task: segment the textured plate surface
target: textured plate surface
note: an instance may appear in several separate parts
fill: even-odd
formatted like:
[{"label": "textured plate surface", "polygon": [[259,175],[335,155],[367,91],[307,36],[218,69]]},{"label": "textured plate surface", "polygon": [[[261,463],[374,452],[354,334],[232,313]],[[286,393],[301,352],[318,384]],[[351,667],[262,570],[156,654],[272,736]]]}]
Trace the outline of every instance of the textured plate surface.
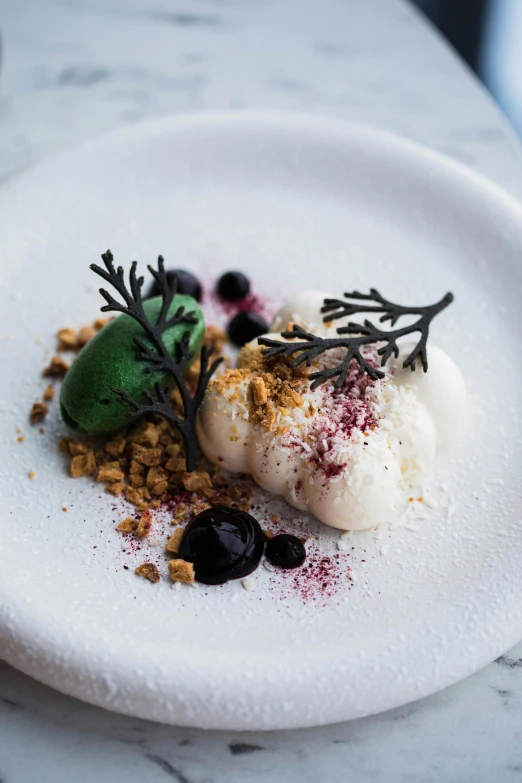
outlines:
[{"label": "textured plate surface", "polygon": [[[390,708],[433,692],[482,667],[522,637],[522,547],[519,336],[522,328],[519,298],[522,282],[522,211],[514,201],[487,181],[435,153],[368,129],[305,117],[224,114],[158,121],[126,129],[69,150],[6,183],[0,193],[1,334],[4,381],[0,390],[2,508],[0,512],[0,655],[15,666],[58,689],[107,708],[167,722],[204,727],[270,729],[334,722]],[[90,323],[101,305],[89,265],[109,246],[121,262],[149,262],[161,251],[172,265],[192,266],[205,281],[228,268],[245,269],[259,292],[276,299],[311,286],[338,293],[375,286],[400,302],[429,303],[453,289],[457,302],[434,324],[433,339],[458,361],[467,379],[470,402],[468,436],[440,456],[429,508],[396,529],[353,535],[346,553],[356,581],[343,580],[330,595],[303,596],[304,589],[261,568],[253,576],[253,592],[235,583],[214,590],[153,586],[123,568],[127,556],[113,524],[123,512],[87,480],[71,482],[56,447],[56,434],[63,431],[54,405],[43,435],[28,426],[27,411],[44,386],[39,370],[53,351],[56,328]],[[339,537],[309,520],[298,522],[316,535],[316,550],[333,559]],[[271,508],[291,520],[296,514],[276,503]]]}]

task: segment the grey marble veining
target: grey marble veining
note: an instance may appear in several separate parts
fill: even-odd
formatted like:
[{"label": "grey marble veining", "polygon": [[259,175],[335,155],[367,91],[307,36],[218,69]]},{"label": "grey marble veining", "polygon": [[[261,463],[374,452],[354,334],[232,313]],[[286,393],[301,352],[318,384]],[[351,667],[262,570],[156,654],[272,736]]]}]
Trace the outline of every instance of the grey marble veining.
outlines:
[{"label": "grey marble veining", "polygon": [[[2,63],[0,71],[0,176],[6,176],[67,144],[117,125],[164,113],[229,108],[262,108],[316,112],[367,123],[422,141],[476,168],[522,199],[522,166],[516,137],[477,81],[414,10],[397,0],[55,0],[0,0]],[[385,714],[331,727],[279,733],[234,734],[171,728],[112,714],[58,694],[0,663],[0,783],[89,783],[95,781],[206,783],[248,783],[261,780],[313,782],[320,780],[363,782],[517,781],[522,779],[522,649],[520,645],[483,671],[437,695]]]}]

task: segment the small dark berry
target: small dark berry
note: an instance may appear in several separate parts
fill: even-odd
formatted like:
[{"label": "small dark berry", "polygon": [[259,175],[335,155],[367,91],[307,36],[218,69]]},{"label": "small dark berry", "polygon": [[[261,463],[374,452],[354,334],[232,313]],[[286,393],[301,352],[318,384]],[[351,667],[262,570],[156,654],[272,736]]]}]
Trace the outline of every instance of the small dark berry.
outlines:
[{"label": "small dark berry", "polygon": [[226,301],[235,301],[243,299],[250,293],[250,284],[249,279],[242,273],[237,271],[233,271],[223,274],[219,279],[217,285],[217,292],[219,297]]},{"label": "small dark berry", "polygon": [[[189,271],[179,270],[171,270],[167,272],[167,279],[171,285],[175,274],[177,275],[178,283],[177,292],[181,294],[185,294],[193,297],[196,301],[200,302],[202,297],[202,288],[198,279]],[[161,295],[160,291],[155,280],[153,280],[147,294],[146,299]]]},{"label": "small dark berry", "polygon": [[247,311],[241,311],[233,317],[228,326],[227,332],[232,343],[237,346],[241,347],[252,340],[268,332],[268,325],[265,319],[259,314]]},{"label": "small dark berry", "polygon": [[296,536],[289,534],[281,534],[270,539],[266,545],[265,553],[268,561],[275,566],[285,569],[291,569],[299,567],[304,563],[306,556],[306,550],[302,542]]}]

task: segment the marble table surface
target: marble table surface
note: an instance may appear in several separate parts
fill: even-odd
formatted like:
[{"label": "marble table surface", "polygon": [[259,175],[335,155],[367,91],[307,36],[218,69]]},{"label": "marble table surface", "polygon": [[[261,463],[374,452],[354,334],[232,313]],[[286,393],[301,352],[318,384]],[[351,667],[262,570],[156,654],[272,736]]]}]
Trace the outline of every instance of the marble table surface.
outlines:
[{"label": "marble table surface", "polygon": [[[0,0],[1,67],[0,72],[0,176],[6,176],[74,141],[115,126],[159,114],[227,108],[258,108],[309,111],[367,123],[419,140],[480,170],[522,200],[522,162],[517,138],[476,79],[417,12],[400,0],[51,0]],[[235,734],[166,727],[105,712],[52,691],[0,662],[0,783],[88,783],[98,781],[205,783],[247,783],[263,780],[309,783],[320,780],[365,782],[516,781],[522,779],[522,649],[521,644],[481,672],[439,694],[385,714],[335,726],[289,732]]]}]

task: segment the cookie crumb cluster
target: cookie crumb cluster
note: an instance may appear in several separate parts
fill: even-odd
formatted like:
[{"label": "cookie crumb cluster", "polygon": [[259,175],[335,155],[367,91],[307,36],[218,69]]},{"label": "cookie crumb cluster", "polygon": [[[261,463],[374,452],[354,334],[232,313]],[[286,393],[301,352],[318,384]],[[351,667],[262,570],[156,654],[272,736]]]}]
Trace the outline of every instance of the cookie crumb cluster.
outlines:
[{"label": "cookie crumb cluster", "polygon": [[[225,396],[230,403],[240,399],[242,387],[246,386],[246,394],[249,422],[271,432],[282,434],[287,427],[277,424],[280,418],[288,414],[290,410],[305,407],[305,400],[302,396],[307,387],[308,368],[304,365],[294,368],[278,358],[274,360],[265,360],[259,347],[248,345],[242,351],[239,357],[237,369],[228,369],[219,377],[211,381],[209,388]],[[316,411],[307,408],[305,415],[309,417]]]},{"label": "cookie crumb cluster", "polygon": [[[176,528],[164,544],[170,580],[174,583],[193,583],[195,579],[194,565],[178,557],[186,523],[203,511],[219,505],[234,507],[246,512],[250,510],[251,490],[238,486],[219,472],[219,467],[209,465],[201,458],[197,471],[186,472],[184,443],[178,431],[160,415],[151,414],[109,436],[99,437],[66,436],[59,439],[58,448],[68,459],[69,475],[75,479],[90,479],[103,485],[108,494],[123,498],[136,508],[136,514],[122,519],[116,526],[118,533],[144,540],[150,536],[154,526],[153,510],[164,506],[172,512],[171,524]],[[78,353],[111,319],[104,318],[78,330],[63,328],[57,334],[57,353],[42,372],[43,377],[58,381],[64,377],[71,365],[61,356],[65,352]],[[29,416],[31,424],[42,423],[58,393],[56,387],[51,382],[45,387],[41,399],[33,404]],[[203,342],[221,355],[228,340],[226,333],[217,326],[209,325],[206,329]],[[136,568],[135,573],[155,585],[162,579],[155,563],[145,562]],[[196,360],[189,370],[188,381],[197,385],[200,368]],[[172,402],[175,407],[179,402],[175,389]],[[36,474],[31,470],[28,475],[32,480]]]}]

